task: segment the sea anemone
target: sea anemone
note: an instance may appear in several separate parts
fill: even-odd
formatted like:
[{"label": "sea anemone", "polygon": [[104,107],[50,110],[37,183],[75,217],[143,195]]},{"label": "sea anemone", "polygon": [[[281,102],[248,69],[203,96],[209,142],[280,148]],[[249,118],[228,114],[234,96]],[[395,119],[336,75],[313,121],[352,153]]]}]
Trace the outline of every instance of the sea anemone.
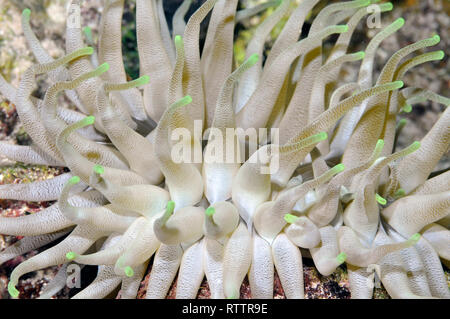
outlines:
[{"label": "sea anemone", "polygon": [[[272,298],[275,269],[287,298],[304,298],[302,255],[311,257],[320,275],[329,275],[346,262],[352,298],[372,298],[373,278],[377,275],[392,298],[450,298],[442,263],[450,262],[450,172],[433,173],[435,166],[448,149],[450,141],[450,99],[424,89],[403,87],[402,77],[414,66],[444,58],[443,51],[419,52],[440,42],[436,34],[400,49],[390,57],[374,83],[374,60],[380,43],[404,25],[402,17],[383,28],[371,39],[364,52],[347,52],[354,31],[375,5],[379,12],[391,11],[393,4],[362,0],[333,3],[321,9],[304,35],[303,24],[319,0],[303,0],[291,14],[266,56],[263,47],[271,30],[287,13],[292,1],[271,1],[264,5],[237,11],[238,0],[208,0],[185,22],[184,18],[192,0],[184,0],[168,28],[161,0],[136,0],[136,23],[140,78],[127,82],[121,47],[121,22],[124,0],[105,0],[97,45],[94,44],[88,28],[80,28],[80,10],[69,10],[66,35],[66,55],[54,60],[43,48],[30,27],[31,10],[23,10],[22,25],[26,40],[38,63],[25,70],[17,89],[0,77],[0,92],[15,105],[21,121],[33,144],[26,147],[0,142],[0,152],[10,159],[24,163],[67,167],[67,172],[49,180],[0,186],[0,199],[58,202],[40,212],[15,218],[0,217],[0,233],[25,237],[0,253],[1,263],[65,236],[64,240],[19,264],[11,274],[7,290],[14,297],[20,296],[16,286],[22,275],[54,265],[64,265],[54,280],[41,291],[40,298],[49,298],[65,286],[69,264],[98,265],[97,278],[73,298],[105,298],[121,284],[120,298],[134,298],[152,257],[146,298],[165,298],[177,273],[176,298],[195,298],[203,277],[207,278],[212,298],[238,298],[242,281],[248,275],[252,298]],[[446,105],[445,111],[424,138],[399,151],[393,151],[404,121],[397,121],[399,113],[409,111],[414,103],[428,99]],[[236,20],[246,19],[271,5],[277,8],[257,28],[246,49],[246,60],[233,68],[233,39]],[[45,73],[52,82],[42,100],[32,96],[37,76]],[[339,75],[344,63],[361,63],[354,82],[342,83]],[[199,45],[200,24],[212,12],[202,52]],[[255,144],[248,132],[265,128],[280,133],[276,136],[258,136]],[[58,106],[58,94],[66,94],[77,111]],[[322,49],[322,42],[331,35],[335,41],[329,53]],[[229,141],[238,154],[229,160]],[[224,155],[217,161],[205,160],[218,154]]]}]

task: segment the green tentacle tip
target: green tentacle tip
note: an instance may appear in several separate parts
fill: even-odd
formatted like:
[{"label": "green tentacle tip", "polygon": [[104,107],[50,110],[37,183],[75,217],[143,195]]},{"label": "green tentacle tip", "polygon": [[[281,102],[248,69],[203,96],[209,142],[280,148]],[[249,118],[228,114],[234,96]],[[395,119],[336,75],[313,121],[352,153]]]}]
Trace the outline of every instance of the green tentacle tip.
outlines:
[{"label": "green tentacle tip", "polygon": [[19,292],[16,288],[13,282],[10,281],[8,284],[8,291],[10,295],[14,298],[18,298],[19,294]]},{"label": "green tentacle tip", "polygon": [[134,272],[132,268],[133,267],[127,266],[124,269],[125,275],[128,277],[132,277],[134,276]]},{"label": "green tentacle tip", "polygon": [[88,40],[91,41],[92,41],[92,29],[88,26],[87,26],[83,28],[83,32]]},{"label": "green tentacle tip", "polygon": [[73,185],[78,184],[80,182],[80,178],[78,176],[74,176],[70,178],[68,182]]},{"label": "green tentacle tip", "polygon": [[211,206],[209,207],[205,210],[205,214],[209,217],[213,216],[215,213],[215,208]]},{"label": "green tentacle tip", "polygon": [[399,188],[395,193],[394,196],[398,198],[398,197],[402,197],[405,196],[406,193],[404,189],[403,188]]},{"label": "green tentacle tip", "polygon": [[340,264],[344,263],[346,261],[347,257],[347,255],[343,252],[341,252],[336,258],[337,262]]},{"label": "green tentacle tip", "polygon": [[365,55],[365,52],[364,51],[360,51],[360,52],[355,53],[355,57],[359,60],[360,60],[364,59]]},{"label": "green tentacle tip", "polygon": [[29,18],[31,14],[31,10],[28,8],[24,9],[22,12],[22,16],[26,18]]},{"label": "green tentacle tip", "polygon": [[192,101],[192,97],[189,95],[186,96],[181,99],[180,98],[180,102],[182,105],[186,105],[191,103]]},{"label": "green tentacle tip", "polygon": [[66,259],[70,261],[75,259],[76,257],[76,253],[74,252],[68,252],[66,255]]},{"label": "green tentacle tip", "polygon": [[248,59],[248,61],[247,59],[249,65],[252,66],[256,64],[259,60],[259,55],[255,53],[256,54],[252,54]]},{"label": "green tentacle tip", "polygon": [[166,212],[172,214],[174,210],[175,206],[175,202],[173,201],[168,201],[167,204],[166,208]]},{"label": "green tentacle tip", "polygon": [[384,146],[384,141],[383,139],[379,139],[376,144],[376,147],[377,149],[385,147]]},{"label": "green tentacle tip", "polygon": [[109,70],[110,66],[109,63],[106,62],[97,67],[96,71],[100,73],[101,74]]},{"label": "green tentacle tip", "polygon": [[404,86],[404,82],[402,81],[393,81],[395,82],[391,82],[393,83],[395,88],[398,89],[403,87]]},{"label": "green tentacle tip", "polygon": [[106,62],[101,64],[97,67],[97,71],[101,72],[102,73],[103,73],[109,70],[109,64],[110,63]]},{"label": "green tentacle tip", "polygon": [[405,23],[405,19],[401,17],[394,21],[395,24],[399,26],[397,27],[402,27]]},{"label": "green tentacle tip", "polygon": [[93,48],[88,46],[89,47],[87,47],[80,49],[80,56],[85,55],[92,55],[94,53],[94,49]]},{"label": "green tentacle tip", "polygon": [[299,217],[296,216],[291,214],[285,214],[284,217],[284,219],[287,223],[292,224],[296,222],[296,219],[297,221]]},{"label": "green tentacle tip", "polygon": [[401,110],[406,113],[410,113],[412,110],[412,105],[410,104],[405,104],[407,105],[403,106]]},{"label": "green tentacle tip", "polygon": [[416,233],[412,235],[409,239],[409,241],[411,241],[415,243],[419,241],[421,237],[421,234],[420,233]]},{"label": "green tentacle tip", "polygon": [[141,86],[149,83],[150,79],[151,78],[147,75],[144,75],[135,80],[136,84],[136,86]]},{"label": "green tentacle tip", "polygon": [[381,4],[386,11],[391,11],[393,8],[394,7],[392,3],[390,2],[385,3]]},{"label": "green tentacle tip", "polygon": [[387,201],[387,200],[382,197],[378,194],[376,194],[375,197],[377,202],[382,205],[386,205]]},{"label": "green tentacle tip", "polygon": [[336,165],[330,170],[333,170],[333,173],[336,174],[345,170],[345,165],[342,163]]},{"label": "green tentacle tip", "polygon": [[436,51],[436,59],[438,60],[442,60],[445,56],[445,54],[443,50],[438,50],[440,51]]},{"label": "green tentacle tip", "polygon": [[435,43],[436,41],[436,44],[440,42],[441,39],[439,35],[435,34],[437,35],[435,35],[431,38]]},{"label": "green tentacle tip", "polygon": [[102,175],[104,172],[104,167],[101,165],[97,164],[93,167],[93,171],[97,174]]},{"label": "green tentacle tip", "polygon": [[347,25],[338,25],[337,28],[337,33],[343,33],[348,32],[349,28],[349,26]]},{"label": "green tentacle tip", "polygon": [[403,126],[407,124],[407,120],[405,119],[400,119],[398,123],[399,126]]},{"label": "green tentacle tip", "polygon": [[422,144],[418,141],[414,141],[409,147],[411,151],[415,151],[419,149],[421,145]]},{"label": "green tentacle tip", "polygon": [[181,35],[176,35],[174,39],[175,45],[177,46],[182,45],[182,42],[183,40]]},{"label": "green tentacle tip", "polygon": [[92,116],[88,116],[82,120],[83,122],[83,124],[90,125],[94,124],[95,120],[95,117],[91,115]]},{"label": "green tentacle tip", "polygon": [[328,136],[327,132],[321,132],[315,135],[315,137],[320,141],[326,140],[328,137]]}]

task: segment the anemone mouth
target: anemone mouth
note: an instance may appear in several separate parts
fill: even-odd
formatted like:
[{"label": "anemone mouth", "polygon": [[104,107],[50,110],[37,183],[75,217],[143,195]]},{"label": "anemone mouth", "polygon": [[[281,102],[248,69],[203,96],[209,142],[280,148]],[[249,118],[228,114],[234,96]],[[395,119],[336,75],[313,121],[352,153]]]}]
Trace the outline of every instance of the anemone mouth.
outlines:
[{"label": "anemone mouth", "polygon": [[[13,160],[31,164],[65,167],[51,178],[24,183],[0,185],[0,199],[32,202],[55,201],[42,211],[16,218],[0,217],[0,233],[23,237],[18,245],[11,245],[0,253],[0,264],[53,242],[57,242],[14,267],[6,290],[12,298],[24,298],[21,276],[36,270],[63,264],[55,279],[39,293],[41,298],[50,298],[63,288],[60,282],[67,282],[69,266],[98,265],[95,279],[73,298],[103,298],[120,287],[120,298],[195,298],[206,281],[212,298],[240,299],[243,283],[255,298],[274,298],[274,282],[278,286],[277,297],[304,298],[310,295],[303,278],[310,264],[324,277],[347,269],[349,280],[347,294],[354,298],[371,298],[374,290],[362,285],[374,278],[375,271],[391,298],[429,297],[450,298],[443,265],[448,263],[450,243],[448,213],[450,172],[432,172],[449,147],[450,110],[446,107],[426,136],[406,147],[398,147],[402,131],[408,124],[401,113],[413,113],[413,105],[429,100],[448,107],[450,99],[425,89],[405,87],[407,71],[424,63],[443,60],[445,53],[441,50],[426,52],[442,40],[435,34],[395,51],[380,70],[376,69],[378,47],[407,23],[403,17],[376,29],[363,51],[353,50],[352,37],[359,25],[377,22],[375,15],[393,10],[393,4],[362,0],[335,3],[319,8],[317,0],[295,1],[274,1],[238,10],[238,0],[207,0],[186,20],[192,0],[185,0],[175,13],[169,29],[162,1],[136,0],[136,39],[140,76],[129,79],[121,50],[123,2],[105,2],[99,28],[78,25],[80,9],[67,18],[66,53],[55,59],[47,53],[31,29],[32,10],[24,9],[21,20],[24,36],[37,62],[25,70],[17,87],[10,85],[0,75],[0,92],[15,105],[20,119],[33,144],[27,145],[0,144],[0,153]],[[244,49],[234,38],[235,24],[256,16],[265,18],[253,29]],[[41,74],[51,82],[43,99],[31,96]],[[201,24],[209,14],[210,18],[202,51],[200,47]],[[352,70],[355,82],[346,83],[343,70]],[[58,95],[63,93],[73,108],[62,107]],[[207,155],[220,153],[221,161],[206,162]],[[390,271],[401,263],[403,268],[392,277]],[[276,32],[272,45],[267,51],[267,39]],[[412,274],[411,269],[420,269],[423,275]],[[304,35],[306,21],[312,25]],[[311,258],[301,255],[307,249]],[[138,290],[145,277],[144,290]],[[176,289],[171,285],[177,276]]]}]

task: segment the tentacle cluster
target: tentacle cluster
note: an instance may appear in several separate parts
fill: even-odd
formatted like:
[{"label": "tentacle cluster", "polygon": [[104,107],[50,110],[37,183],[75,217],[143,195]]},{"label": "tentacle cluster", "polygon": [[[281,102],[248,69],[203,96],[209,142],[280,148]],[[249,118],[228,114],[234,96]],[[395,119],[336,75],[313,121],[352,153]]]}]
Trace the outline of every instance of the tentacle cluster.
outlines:
[{"label": "tentacle cluster", "polygon": [[[253,298],[272,298],[275,268],[287,298],[304,298],[302,255],[310,255],[321,275],[330,275],[340,264],[347,263],[352,298],[371,298],[373,289],[370,283],[375,271],[392,297],[450,298],[442,263],[449,264],[450,179],[448,171],[428,179],[438,161],[448,149],[450,141],[450,99],[416,88],[403,88],[402,76],[411,68],[425,62],[442,59],[443,52],[418,53],[440,42],[437,35],[406,46],[389,58],[377,80],[372,77],[377,46],[405,23],[401,18],[381,29],[370,41],[365,52],[347,52],[353,31],[376,1],[358,0],[326,5],[314,19],[308,34],[301,34],[306,15],[318,4],[318,0],[305,0],[293,11],[264,62],[262,56],[268,32],[286,15],[292,0],[270,1],[261,6],[236,12],[238,0],[208,0],[185,22],[184,18],[192,1],[185,0],[175,14],[169,31],[161,0],[137,0],[137,38],[141,77],[127,83],[121,52],[121,22],[124,0],[105,0],[97,48],[88,29],[67,24],[66,55],[54,60],[41,46],[29,26],[30,10],[24,10],[22,17],[23,31],[37,62],[24,73],[17,89],[0,78],[0,92],[16,105],[22,124],[34,143],[29,147],[0,144],[0,152],[9,158],[31,164],[62,165],[70,172],[43,182],[0,186],[0,198],[34,201],[58,200],[54,205],[38,213],[17,218],[0,218],[0,233],[25,236],[19,246],[10,247],[0,253],[1,263],[67,234],[61,242],[18,265],[11,274],[8,289],[13,298],[20,295],[16,287],[22,275],[48,266],[63,264],[60,272],[40,295],[49,298],[62,288],[68,263],[99,266],[97,278],[74,298],[102,298],[121,286],[121,298],[134,298],[152,256],[146,298],[164,298],[178,271],[177,298],[195,298],[203,277],[207,277],[213,298],[238,298],[242,280],[248,275]],[[423,140],[392,154],[402,123],[397,115],[426,98],[445,104],[445,111]],[[210,155],[227,149],[215,136],[230,129],[279,129],[279,140],[259,137],[253,150],[248,140],[235,136],[230,141],[244,151],[239,157],[215,162],[203,161]],[[233,35],[235,23],[271,6],[279,6],[258,28],[248,45],[246,61],[238,67],[233,64]],[[52,83],[42,100],[31,96],[38,74],[47,74]],[[361,63],[355,82],[341,83],[338,77],[344,63]],[[200,24],[212,12],[203,52],[199,47]],[[70,111],[58,106],[57,94],[66,94],[78,111]],[[325,53],[321,43],[334,34],[338,38],[330,53]],[[190,161],[174,159],[180,145],[189,152]],[[275,161],[279,163],[278,169],[267,174],[262,170]],[[181,129],[181,145],[170,138]],[[391,3],[382,3],[380,12],[392,10]],[[202,123],[200,132],[194,123]]]}]

